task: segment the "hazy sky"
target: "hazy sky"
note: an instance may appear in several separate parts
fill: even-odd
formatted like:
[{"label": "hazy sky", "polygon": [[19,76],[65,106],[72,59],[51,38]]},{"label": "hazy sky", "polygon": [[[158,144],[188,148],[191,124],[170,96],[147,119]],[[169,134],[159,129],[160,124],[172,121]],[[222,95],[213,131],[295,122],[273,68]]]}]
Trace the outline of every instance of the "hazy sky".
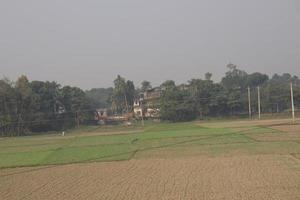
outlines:
[{"label": "hazy sky", "polygon": [[192,78],[203,78],[205,72],[212,72],[215,80],[219,80],[226,70],[226,65],[230,62],[249,72],[259,71],[269,74],[287,72],[300,76],[300,0],[294,0],[149,0],[145,1],[141,0],[0,0],[0,75],[13,79],[22,74],[26,74],[30,80],[54,80],[60,83],[79,86],[85,89],[95,87],[104,87],[111,86],[114,78],[119,74],[139,84],[143,79],[148,80],[157,85],[167,79],[172,79],[179,83],[185,82]]}]

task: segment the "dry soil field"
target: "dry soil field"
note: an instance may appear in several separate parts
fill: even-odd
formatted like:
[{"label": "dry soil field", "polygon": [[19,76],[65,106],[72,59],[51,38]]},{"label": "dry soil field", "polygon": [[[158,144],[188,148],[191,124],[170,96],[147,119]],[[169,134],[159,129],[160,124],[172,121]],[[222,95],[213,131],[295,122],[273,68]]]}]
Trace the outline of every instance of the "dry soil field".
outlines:
[{"label": "dry soil field", "polygon": [[[179,147],[159,148],[151,151],[139,152],[129,160],[108,162],[97,162],[61,165],[17,168],[7,168],[0,170],[0,199],[56,199],[134,199],[138,200],[145,199],[194,199],[213,200],[217,199],[240,200],[266,199],[283,200],[300,200],[300,168],[299,151],[293,147],[287,150],[280,151],[284,142],[290,142],[286,145],[294,144],[300,146],[300,125],[291,126],[276,120],[270,121],[258,122],[259,125],[267,126],[271,131],[267,133],[261,132],[247,133],[247,137],[254,140],[247,146],[235,146],[224,153],[213,154],[204,152],[214,145],[222,145],[221,149],[227,145],[244,145],[242,144],[205,144],[205,148],[194,145],[186,144]],[[255,122],[228,122],[216,123],[210,123],[204,124],[200,123],[200,126],[226,126],[244,131],[247,127],[255,125]],[[272,130],[280,132],[272,134]]]}]

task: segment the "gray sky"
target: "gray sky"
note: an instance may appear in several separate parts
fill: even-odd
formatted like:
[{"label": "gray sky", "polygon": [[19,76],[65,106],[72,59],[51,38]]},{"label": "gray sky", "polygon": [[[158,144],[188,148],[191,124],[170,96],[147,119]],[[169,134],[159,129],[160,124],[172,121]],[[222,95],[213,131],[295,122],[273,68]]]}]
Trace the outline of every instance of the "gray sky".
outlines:
[{"label": "gray sky", "polygon": [[0,75],[14,79],[21,74],[25,74],[32,80],[54,80],[60,83],[79,86],[85,89],[95,87],[104,87],[111,86],[114,78],[119,74],[139,84],[143,80],[148,80],[157,85],[167,79],[172,79],[179,83],[185,82],[192,78],[203,78],[205,72],[212,72],[215,80],[219,80],[226,70],[226,65],[230,62],[249,72],[259,71],[269,74],[287,72],[300,76],[300,0],[294,0],[147,0],[40,0],[0,0]]}]

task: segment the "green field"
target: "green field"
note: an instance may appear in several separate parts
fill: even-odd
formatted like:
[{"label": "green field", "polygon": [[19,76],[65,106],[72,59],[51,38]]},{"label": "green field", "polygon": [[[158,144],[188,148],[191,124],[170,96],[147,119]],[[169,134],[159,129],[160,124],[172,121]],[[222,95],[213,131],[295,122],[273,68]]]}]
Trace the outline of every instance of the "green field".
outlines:
[{"label": "green field", "polygon": [[[227,126],[225,122],[204,123],[194,122],[188,123],[150,123],[145,125],[145,127],[137,126],[127,127],[123,126],[109,127],[83,127],[79,129],[67,132],[65,136],[58,134],[18,137],[12,138],[0,138],[0,168],[27,166],[34,166],[97,161],[109,161],[126,160],[134,158],[142,158],[159,154],[160,153],[167,153],[168,156],[184,156],[196,154],[203,154],[214,155],[239,153],[254,154],[282,153],[299,155],[300,151],[299,137],[290,139],[280,139],[284,133],[266,126],[261,125],[245,124],[238,126]],[[258,139],[265,134],[266,134],[274,140]]]}]

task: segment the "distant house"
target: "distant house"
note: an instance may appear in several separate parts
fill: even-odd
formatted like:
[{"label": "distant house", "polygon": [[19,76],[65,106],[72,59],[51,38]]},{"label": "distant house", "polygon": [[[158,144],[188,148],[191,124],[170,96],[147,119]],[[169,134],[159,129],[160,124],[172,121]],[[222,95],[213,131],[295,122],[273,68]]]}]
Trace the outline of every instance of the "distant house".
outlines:
[{"label": "distant house", "polygon": [[142,105],[142,100],[138,99],[137,98],[134,102],[133,109],[134,107],[134,113],[135,117],[141,117],[143,115],[144,117]]},{"label": "distant house", "polygon": [[104,108],[102,109],[96,109],[95,114],[95,119],[97,122],[97,123],[102,125],[107,124],[116,124],[131,121],[129,120],[133,118],[133,114],[132,113],[128,113],[120,115],[113,115],[111,110],[109,109]]},{"label": "distant house", "polygon": [[107,118],[108,116],[108,109],[104,108],[102,109],[96,109],[96,115],[98,118],[99,119]]},{"label": "distant house", "polygon": [[134,113],[135,117],[139,118],[143,116],[143,117],[150,118],[159,118],[159,102],[162,92],[161,88],[157,87],[158,88],[154,88],[141,93],[140,94],[138,98],[134,101]]},{"label": "distant house", "polygon": [[102,109],[96,109],[95,114],[95,120],[98,121],[99,124],[105,124],[106,121],[108,117],[108,109],[104,108]]},{"label": "distant house", "polygon": [[142,94],[142,98],[146,101],[156,100],[160,98],[161,96],[162,91],[160,87],[157,87],[146,91],[143,93]]}]

